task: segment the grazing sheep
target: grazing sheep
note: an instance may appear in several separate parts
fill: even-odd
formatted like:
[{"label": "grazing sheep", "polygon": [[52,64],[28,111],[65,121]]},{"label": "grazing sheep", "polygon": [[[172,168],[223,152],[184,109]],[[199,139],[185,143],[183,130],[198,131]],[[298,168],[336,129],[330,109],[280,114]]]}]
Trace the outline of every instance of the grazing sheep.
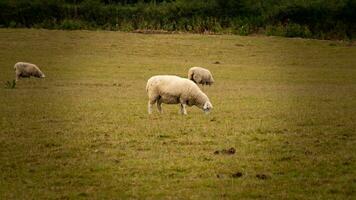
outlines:
[{"label": "grazing sheep", "polygon": [[28,77],[33,76],[39,78],[44,78],[45,76],[37,66],[33,64],[24,62],[19,62],[14,65],[14,67],[16,76],[16,80],[17,82],[19,78],[24,77]]},{"label": "grazing sheep", "polygon": [[206,69],[201,67],[193,67],[189,69],[188,74],[188,78],[197,84],[207,85],[211,85],[215,82],[214,81],[213,77],[209,70]]},{"label": "grazing sheep", "polygon": [[203,93],[197,85],[192,81],[188,79],[172,75],[159,75],[151,77],[147,82],[146,89],[149,98],[148,105],[148,113],[151,114],[152,112],[152,105],[157,103],[158,112],[162,112],[161,103],[170,104],[181,104],[180,110],[181,114],[187,114],[186,105],[191,106],[195,105],[201,109],[207,114],[213,107],[207,95]]}]

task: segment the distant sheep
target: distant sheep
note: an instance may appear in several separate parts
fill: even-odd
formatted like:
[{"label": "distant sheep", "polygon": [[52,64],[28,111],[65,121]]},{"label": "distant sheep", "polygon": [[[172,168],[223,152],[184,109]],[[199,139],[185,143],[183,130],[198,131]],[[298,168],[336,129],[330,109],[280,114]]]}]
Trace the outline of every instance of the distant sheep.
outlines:
[{"label": "distant sheep", "polygon": [[200,67],[193,67],[189,69],[188,74],[188,78],[197,84],[207,85],[211,85],[215,82],[214,81],[213,77],[210,71],[204,68]]},{"label": "distant sheep", "polygon": [[19,78],[25,77],[29,77],[33,76],[39,78],[44,78],[45,76],[37,66],[33,64],[24,62],[19,62],[14,65],[14,67],[16,76],[16,80],[17,82]]},{"label": "distant sheep", "polygon": [[159,75],[151,77],[147,82],[146,89],[149,98],[148,105],[148,113],[151,114],[152,112],[152,105],[157,103],[158,112],[162,112],[161,103],[170,104],[181,104],[180,110],[181,114],[187,114],[186,105],[191,106],[195,105],[201,109],[208,114],[213,107],[207,95],[203,93],[197,85],[189,79],[183,78],[177,76],[169,75]]}]

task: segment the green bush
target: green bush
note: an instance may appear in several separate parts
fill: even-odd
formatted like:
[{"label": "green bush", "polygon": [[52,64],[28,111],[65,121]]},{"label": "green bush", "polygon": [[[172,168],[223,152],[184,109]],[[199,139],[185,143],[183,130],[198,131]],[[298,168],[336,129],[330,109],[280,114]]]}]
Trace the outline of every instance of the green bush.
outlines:
[{"label": "green bush", "polygon": [[10,21],[9,26],[9,28],[15,28],[17,24],[16,23],[15,21]]},{"label": "green bush", "polygon": [[269,36],[285,36],[285,30],[283,26],[281,25],[267,25],[265,29],[265,34]]},{"label": "green bush", "polygon": [[121,23],[119,24],[119,28],[118,28],[119,30],[129,32],[134,30],[134,25],[133,27],[132,21],[128,21],[124,20],[118,23]]},{"label": "green bush", "polygon": [[61,22],[61,24],[56,28],[66,30],[70,30],[85,29],[86,27],[82,21],[78,20],[77,20],[66,19]]},{"label": "green bush", "polygon": [[310,37],[328,39],[354,38],[356,34],[356,0],[341,0],[337,1],[315,0],[311,1],[297,0],[284,1],[266,0],[249,1],[245,0],[166,0],[146,1],[130,0],[123,1],[117,0],[113,1],[97,0],[36,0],[32,1],[22,0],[0,0],[0,27],[29,27],[53,29],[54,28],[71,30],[76,29],[97,29],[131,31],[137,29],[161,29],[169,31],[186,31],[200,33],[206,32],[223,33],[232,33],[242,35],[247,35],[251,33],[260,33],[262,28],[267,35],[275,35],[291,37]]},{"label": "green bush", "polygon": [[285,28],[285,36],[288,37],[311,37],[311,33],[307,26],[303,26],[298,24],[292,23],[290,24],[288,24]]},{"label": "green bush", "polygon": [[271,36],[277,36],[294,37],[298,37],[307,38],[312,37],[312,33],[311,32],[307,26],[303,26],[298,24],[291,23],[284,26],[280,24],[276,25],[270,25],[266,26],[265,34]]},{"label": "green bush", "polygon": [[238,29],[238,34],[241,35],[245,36],[249,34],[250,34],[250,26],[247,24],[243,25]]}]

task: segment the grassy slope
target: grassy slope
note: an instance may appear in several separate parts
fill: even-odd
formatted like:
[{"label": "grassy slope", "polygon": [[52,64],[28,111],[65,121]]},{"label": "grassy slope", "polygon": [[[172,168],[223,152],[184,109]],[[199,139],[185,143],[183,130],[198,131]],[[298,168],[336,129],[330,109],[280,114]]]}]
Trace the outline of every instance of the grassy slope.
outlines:
[{"label": "grassy slope", "polygon": [[[62,31],[7,29],[0,29],[0,82],[14,79],[13,64],[18,61],[29,61],[39,65],[48,78],[41,80],[32,78],[21,80],[15,90],[0,88],[0,199],[59,198],[141,198],[206,199],[228,198],[350,199],[356,197],[356,56],[356,48],[340,42],[264,37],[216,36],[186,34],[178,35],[146,35],[114,32]],[[174,74],[185,76],[190,65],[206,66],[215,74],[216,84],[204,89],[214,104],[214,111],[208,117],[195,107],[188,108],[188,116],[179,116],[177,105],[163,105],[164,114],[147,116],[145,85],[147,79],[154,74]],[[215,155],[213,151],[235,147],[236,155]],[[238,171],[244,175],[238,179],[231,176]],[[256,178],[259,173],[268,176],[265,180]]]}]

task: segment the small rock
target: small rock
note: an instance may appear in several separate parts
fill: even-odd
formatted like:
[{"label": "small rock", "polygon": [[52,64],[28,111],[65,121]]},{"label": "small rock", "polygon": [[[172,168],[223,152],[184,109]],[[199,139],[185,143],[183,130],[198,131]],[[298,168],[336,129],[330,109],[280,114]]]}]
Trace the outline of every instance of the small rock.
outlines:
[{"label": "small rock", "polygon": [[243,176],[242,172],[237,172],[233,174],[232,175],[233,178],[238,178]]},{"label": "small rock", "polygon": [[303,153],[306,155],[312,155],[314,153],[312,152],[308,150],[307,150]]},{"label": "small rock", "polygon": [[236,150],[235,148],[231,147],[232,148],[228,149],[227,153],[228,151],[228,154],[235,154]]},{"label": "small rock", "polygon": [[351,163],[347,161],[342,163],[344,165],[350,165]]},{"label": "small rock", "polygon": [[221,153],[222,154],[232,155],[236,153],[236,149],[232,147],[228,149],[222,149],[221,151],[217,150],[213,153],[216,154],[216,155]]},{"label": "small rock", "polygon": [[227,149],[224,149],[222,151],[222,153],[225,154],[231,155],[236,153],[236,149],[232,147],[226,150]]},{"label": "small rock", "polygon": [[214,64],[222,64],[218,61],[215,61]]},{"label": "small rock", "polygon": [[268,175],[263,174],[258,174],[257,173],[256,178],[263,180],[265,180],[270,177],[266,176]]},{"label": "small rock", "polygon": [[88,197],[88,194],[84,192],[82,192],[77,195],[83,197]]}]

